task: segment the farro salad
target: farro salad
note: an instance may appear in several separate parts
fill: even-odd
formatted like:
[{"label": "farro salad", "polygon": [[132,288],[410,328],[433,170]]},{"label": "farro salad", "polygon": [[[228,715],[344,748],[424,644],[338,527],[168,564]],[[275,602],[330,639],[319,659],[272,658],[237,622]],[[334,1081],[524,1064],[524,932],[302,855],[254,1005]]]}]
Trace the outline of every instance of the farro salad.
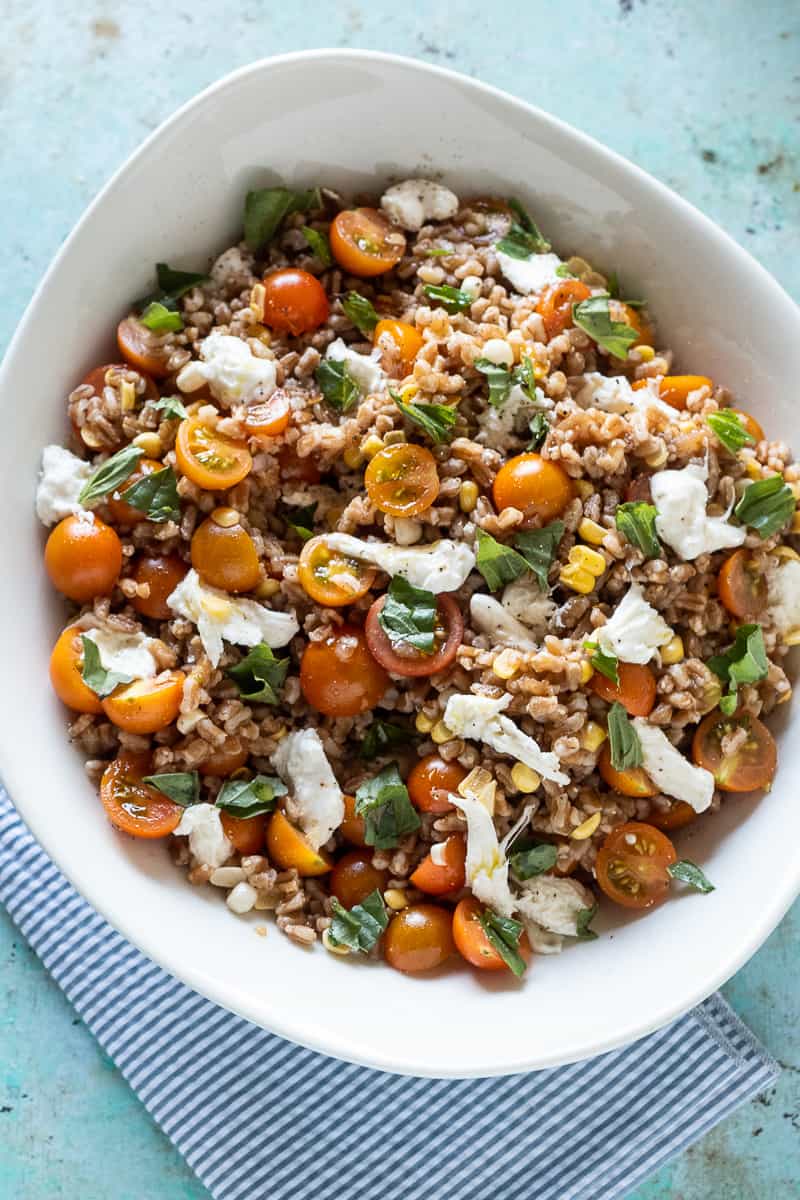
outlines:
[{"label": "farro salad", "polygon": [[599,897],[641,911],[663,902],[674,883],[713,890],[701,868],[677,855],[670,834],[715,812],[730,794],[770,787],[777,747],[762,718],[792,694],[781,660],[800,637],[799,473],[788,452],[708,376],[677,374],[645,304],[580,257],[560,258],[517,200],[459,198],[440,182],[412,179],[348,203],[332,189],[261,188],[245,196],[244,237],[197,274],[158,263],[153,293],[135,301],[117,328],[118,361],[95,366],[67,398],[71,448],[46,446],[37,495],[49,580],[75,607],[51,654],[51,684],[73,715],[69,729],[112,825],[133,837],[163,838],[191,883],[216,888],[235,914],[273,911],[278,928],[302,946],[320,940],[334,955],[378,957],[405,972],[426,971],[457,955],[479,969],[523,973],[535,953],[555,953],[567,939],[590,939]]}]

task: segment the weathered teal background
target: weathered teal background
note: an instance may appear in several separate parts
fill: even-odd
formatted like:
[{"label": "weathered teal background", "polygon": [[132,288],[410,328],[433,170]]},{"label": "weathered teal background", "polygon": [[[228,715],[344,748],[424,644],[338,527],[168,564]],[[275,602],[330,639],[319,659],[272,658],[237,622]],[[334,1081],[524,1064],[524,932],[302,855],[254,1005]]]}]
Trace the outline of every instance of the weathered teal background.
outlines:
[{"label": "weathered teal background", "polygon": [[[698,6],[693,0],[575,0],[557,5],[543,0],[398,4],[384,0],[277,4],[264,0],[93,0],[73,7],[50,0],[3,0],[0,45],[0,218],[4,261],[0,281],[0,351],[4,347],[39,277],[86,204],[139,141],[180,103],[230,69],[269,54],[316,46],[357,46],[409,54],[480,77],[549,109],[637,162],[704,210],[752,252],[796,298],[800,298],[797,234],[800,211],[800,10],[795,0],[726,0]],[[0,1200],[200,1200],[205,1194],[80,1024],[4,915],[0,916]],[[785,1068],[776,1090],[743,1110],[639,1189],[633,1200],[785,1200],[800,1193],[800,1047],[797,970],[800,941],[800,905],[795,908],[765,946],[725,990],[729,999]]]}]

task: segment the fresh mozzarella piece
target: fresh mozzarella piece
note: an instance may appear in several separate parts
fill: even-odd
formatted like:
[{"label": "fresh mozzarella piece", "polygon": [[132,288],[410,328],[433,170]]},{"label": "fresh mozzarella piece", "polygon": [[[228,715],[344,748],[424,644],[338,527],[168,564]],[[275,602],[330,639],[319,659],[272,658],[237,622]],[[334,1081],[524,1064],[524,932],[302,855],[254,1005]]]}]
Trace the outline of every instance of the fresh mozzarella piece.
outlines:
[{"label": "fresh mozzarella piece", "polygon": [[392,186],[382,196],[380,202],[381,207],[394,222],[410,232],[418,232],[427,221],[440,221],[448,219],[456,214],[459,204],[458,197],[449,189],[437,182],[421,179],[408,179]]},{"label": "fresh mozzarella piece", "polygon": [[637,716],[633,722],[642,749],[644,770],[659,790],[666,794],[689,804],[696,813],[702,813],[710,806],[714,790],[714,777],[708,770],[691,764],[672,743],[662,730],[648,723],[646,719]]},{"label": "fresh mozzarella piece", "polygon": [[522,917],[525,929],[531,949],[534,953],[545,955],[561,953],[563,947],[563,937],[547,930],[537,922],[527,917],[521,910],[518,915]]},{"label": "fresh mozzarella piece", "polygon": [[445,725],[457,736],[484,742],[501,755],[506,755],[524,763],[544,778],[562,784],[569,783],[569,776],[559,769],[560,764],[556,755],[552,752],[542,750],[534,738],[526,734],[509,718],[502,715],[512,699],[508,694],[499,700],[471,694],[455,694],[448,700],[444,716]]},{"label": "fresh mozzarella piece", "polygon": [[604,652],[615,656],[625,662],[643,664],[650,660],[658,648],[671,640],[673,632],[657,611],[646,600],[639,585],[634,582],[605,625],[595,631],[593,638]]},{"label": "fresh mozzarella piece", "polygon": [[36,510],[38,518],[46,525],[52,525],[71,515],[92,517],[78,502],[79,494],[93,472],[93,466],[59,445],[52,444],[45,447],[42,453],[41,472],[36,494]]},{"label": "fresh mozzarella piece", "polygon": [[387,376],[380,365],[381,353],[377,348],[368,355],[362,355],[350,348],[342,339],[338,338],[328,346],[326,358],[331,361],[345,363],[349,373],[363,394],[367,395],[384,392],[387,385]]},{"label": "fresh mozzarella piece", "polygon": [[537,582],[530,576],[524,576],[505,587],[501,602],[510,615],[520,621],[539,641],[544,637],[557,606],[539,587]]},{"label": "fresh mozzarella piece", "polygon": [[344,533],[325,534],[327,546],[347,556],[371,563],[392,576],[399,575],[416,587],[439,593],[454,591],[461,587],[475,566],[475,553],[464,543],[443,539],[427,546],[407,547],[387,543],[366,541]]},{"label": "fresh mozzarella piece", "polygon": [[240,338],[214,331],[201,342],[199,348],[203,361],[194,360],[186,364],[177,375],[176,383],[184,393],[190,393],[208,384],[213,396],[221,403],[229,407],[235,403],[249,403],[255,399],[264,399],[274,391],[276,384],[276,365],[274,359],[255,357],[246,342]]},{"label": "fresh mozzarella piece", "polygon": [[800,627],[800,562],[796,559],[782,559],[771,565],[767,573],[771,617],[778,631],[783,635]]},{"label": "fresh mozzarella piece", "polygon": [[508,436],[525,431],[532,412],[552,408],[553,402],[547,398],[541,388],[535,387],[535,400],[533,402],[519,383],[513,384],[505,401],[500,409],[492,405],[488,405],[479,413],[477,418],[480,431],[478,438],[482,443],[494,449],[506,450]]},{"label": "fresh mozzarella piece", "polygon": [[728,523],[729,512],[721,516],[707,516],[706,509],[708,498],[706,483],[708,473],[705,465],[690,464],[681,469],[656,472],[651,478],[651,495],[658,512],[655,523],[658,536],[684,560],[693,560],[702,554],[740,545],[746,540],[745,527],[736,527]]},{"label": "fresh mozzarella piece", "polygon": [[525,259],[515,258],[501,251],[496,251],[496,256],[501,272],[519,294],[528,294],[540,292],[550,285],[564,282],[555,272],[562,263],[558,256],[552,253],[534,254]]},{"label": "fresh mozzarella piece", "polygon": [[299,814],[299,823],[309,843],[315,851],[325,844],[344,819],[345,812],[343,796],[324,750],[319,734],[312,728],[290,734],[282,740],[272,757],[272,762],[281,777],[291,789]]},{"label": "fresh mozzarella piece", "polygon": [[272,648],[285,646],[298,631],[299,626],[294,613],[274,611],[251,599],[232,596],[222,590],[203,583],[196,571],[192,568],[168,598],[167,604],[174,613],[191,621],[195,624],[209,659],[214,667],[218,664],[223,652],[223,639],[236,645],[252,647],[264,641]]},{"label": "fresh mozzarella piece", "polygon": [[510,368],[514,362],[514,353],[512,348],[506,340],[502,338],[490,338],[483,344],[481,357],[496,365],[505,366]]},{"label": "fresh mozzarella piece", "polygon": [[201,864],[214,868],[220,867],[233,853],[233,846],[225,835],[221,821],[220,810],[210,803],[200,803],[187,807],[183,812],[180,823],[174,831],[177,836],[188,836],[190,852]]},{"label": "fresh mozzarella piece", "polygon": [[508,917],[512,916],[515,909],[515,900],[509,887],[508,876],[509,864],[499,843],[492,816],[476,797],[449,793],[450,799],[461,811],[467,822],[467,839],[465,864],[466,880],[476,898],[499,914]]},{"label": "fresh mozzarella piece", "polygon": [[582,910],[592,907],[595,901],[590,890],[576,880],[543,874],[525,882],[517,899],[518,910],[526,919],[534,922],[543,929],[551,933],[563,936],[576,936],[578,916]]},{"label": "fresh mozzarella piece", "polygon": [[604,411],[625,414],[633,412],[643,413],[649,410],[654,409],[674,422],[677,411],[659,398],[657,381],[648,381],[647,387],[635,390],[625,376],[606,376],[594,371],[584,374],[584,384],[576,395],[576,402],[583,407],[599,408]]},{"label": "fresh mozzarella piece", "polygon": [[154,677],[158,672],[158,667],[150,649],[152,639],[141,633],[124,633],[108,628],[102,627],[86,630],[85,635],[97,645],[101,664],[105,670],[127,675],[135,679]]},{"label": "fresh mozzarella piece", "polygon": [[526,651],[536,649],[536,643],[531,636],[531,631],[518,620],[494,597],[476,592],[470,599],[470,613],[473,626],[488,637],[491,643],[514,647]]}]

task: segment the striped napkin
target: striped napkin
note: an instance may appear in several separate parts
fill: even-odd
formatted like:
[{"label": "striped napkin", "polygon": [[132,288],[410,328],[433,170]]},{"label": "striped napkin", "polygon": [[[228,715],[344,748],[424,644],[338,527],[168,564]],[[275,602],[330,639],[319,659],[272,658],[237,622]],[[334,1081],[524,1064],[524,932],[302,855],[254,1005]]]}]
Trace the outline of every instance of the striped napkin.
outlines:
[{"label": "striped napkin", "polygon": [[576,1065],[494,1079],[438,1080],[396,1076],[335,1060],[287,1042],[212,1004],[159,968],[119,935],[79,896],[32,837],[0,789],[0,900],[86,1025],[215,1200],[417,1200],[421,1193],[435,1200],[608,1200],[628,1194],[640,1180],[703,1134],[744,1101],[773,1084],[779,1068],[717,994],[668,1027],[628,1047]]}]

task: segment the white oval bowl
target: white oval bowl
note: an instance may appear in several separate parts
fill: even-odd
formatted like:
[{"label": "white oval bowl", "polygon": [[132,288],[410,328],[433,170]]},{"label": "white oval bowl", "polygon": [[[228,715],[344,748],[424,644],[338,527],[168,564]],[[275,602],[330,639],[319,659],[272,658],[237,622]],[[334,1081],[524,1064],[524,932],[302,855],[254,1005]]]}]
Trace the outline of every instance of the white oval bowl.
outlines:
[{"label": "white oval bowl", "polygon": [[41,446],[65,437],[65,396],[85,371],[111,353],[110,333],[132,298],[147,291],[157,259],[194,269],[237,239],[245,190],[275,181],[374,190],[389,178],[439,174],[460,194],[518,195],[561,250],[619,270],[630,294],[646,294],[681,369],[706,373],[730,387],[774,437],[800,441],[795,412],[800,365],[800,312],[772,278],[708,219],[628,162],[541,111],[473,80],[413,61],[370,52],[314,51],[263,61],[232,74],[187,104],[144,143],[91,205],[53,263],[20,324],[0,376],[4,421],[1,451],[6,511],[1,530],[0,625],[4,643],[4,685],[0,692],[0,743],[3,777],[24,820],[75,886],[114,926],[162,966],[210,999],[283,1036],[325,1052],[390,1071],[441,1076],[498,1075],[572,1061],[630,1042],[686,1011],[725,981],[762,944],[800,889],[800,838],[786,835],[796,802],[791,783],[800,769],[800,739],[782,736],[777,784],[765,798],[731,797],[720,814],[678,840],[683,853],[702,863],[717,888],[711,896],[680,895],[643,920],[603,911],[598,941],[574,946],[560,956],[536,959],[522,985],[466,970],[413,979],[381,966],[335,960],[321,948],[304,952],[271,928],[266,941],[254,935],[255,920],[234,918],[213,889],[194,889],[171,864],[163,848],[122,838],[109,827],[65,733],[65,714],[47,686],[48,656],[65,616],[44,575],[33,496]]}]

